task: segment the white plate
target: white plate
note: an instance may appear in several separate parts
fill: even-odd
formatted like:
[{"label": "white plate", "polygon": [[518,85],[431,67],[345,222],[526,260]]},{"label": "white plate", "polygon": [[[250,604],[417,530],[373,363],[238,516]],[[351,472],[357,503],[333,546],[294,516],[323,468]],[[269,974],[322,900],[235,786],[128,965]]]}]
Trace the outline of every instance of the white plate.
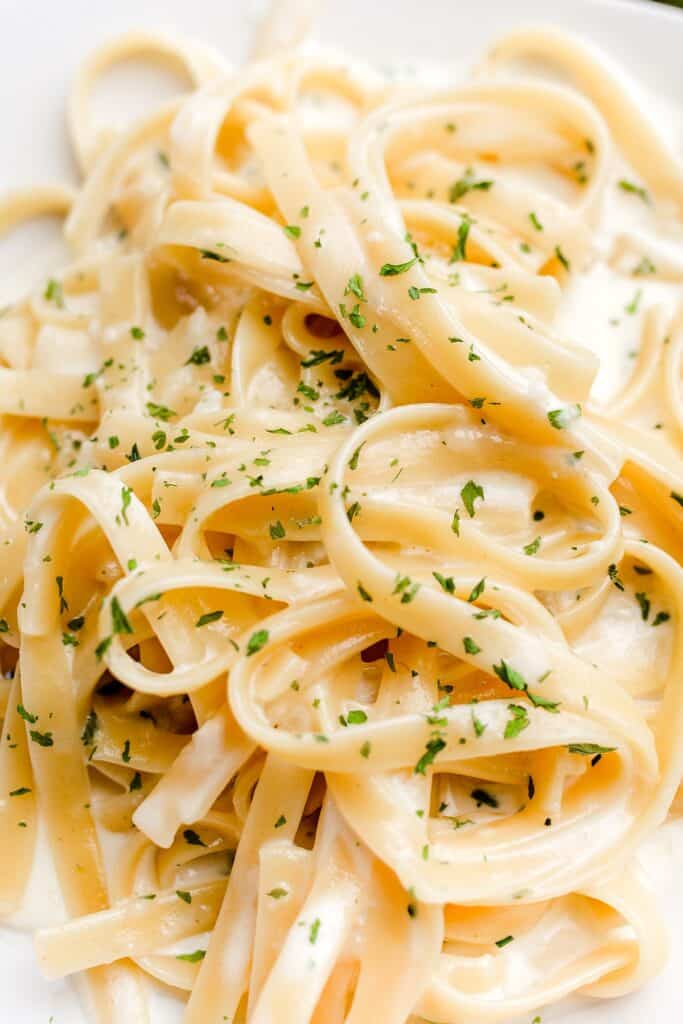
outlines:
[{"label": "white plate", "polygon": [[[68,81],[79,61],[95,44],[130,28],[178,30],[208,41],[237,61],[245,54],[250,34],[265,4],[250,0],[120,0],[106,5],[87,0],[0,0],[1,45],[0,92],[3,102],[0,142],[0,189],[32,182],[75,178],[64,131],[64,103]],[[544,22],[577,31],[612,53],[653,95],[683,106],[683,13],[639,0],[451,0],[347,0],[330,4],[320,20],[320,40],[384,65],[412,59],[462,62],[475,57],[494,36],[523,22]],[[544,1024],[678,1024],[683,1014],[683,987],[678,976],[683,964],[683,833],[669,828],[645,857],[658,882],[659,896],[672,927],[672,950],[667,970],[640,994],[614,1003],[577,1000],[542,1013]],[[43,982],[35,966],[30,938],[16,931],[0,929],[0,990],[3,994],[2,1020],[18,1024],[83,1024],[84,1019],[70,984]],[[161,1002],[155,1006],[154,1024],[169,1024],[180,1019],[178,1009]]]}]

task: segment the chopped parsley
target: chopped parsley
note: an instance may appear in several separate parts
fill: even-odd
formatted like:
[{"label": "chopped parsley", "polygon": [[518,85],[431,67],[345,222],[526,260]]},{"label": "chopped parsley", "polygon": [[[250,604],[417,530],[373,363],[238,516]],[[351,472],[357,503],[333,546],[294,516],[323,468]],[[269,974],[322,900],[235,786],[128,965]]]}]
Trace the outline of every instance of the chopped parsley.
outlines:
[{"label": "chopped parsley", "polygon": [[592,743],[570,743],[567,748],[570,753],[589,756],[600,755],[614,751],[618,748],[612,747],[607,747]]},{"label": "chopped parsley", "polygon": [[328,351],[322,350],[310,350],[310,355],[307,359],[300,362],[301,366],[306,368],[318,365],[329,360],[332,366],[343,361],[344,355],[343,350],[332,350]]},{"label": "chopped parsley", "polygon": [[286,534],[285,528],[280,520],[277,521],[269,525],[269,532],[272,540],[276,540],[283,539]]},{"label": "chopped parsley", "polygon": [[45,301],[52,302],[60,309],[64,309],[64,303],[63,288],[61,283],[55,279],[50,279],[47,283],[44,293]]},{"label": "chopped parsley", "polygon": [[91,709],[86,719],[80,738],[84,746],[90,746],[94,743],[94,738],[99,727],[99,722],[98,717],[94,709]]},{"label": "chopped parsley", "polygon": [[445,740],[440,736],[435,736],[426,743],[425,751],[416,764],[413,773],[425,775],[427,767],[433,764],[436,757],[447,745]]},{"label": "chopped parsley", "polygon": [[500,665],[493,665],[493,670],[498,677],[512,689],[527,692],[527,684],[524,678],[518,671],[514,669],[501,659]]},{"label": "chopped parsley", "polygon": [[167,421],[172,417],[176,415],[175,411],[163,405],[149,401],[146,404],[146,408],[149,415],[163,421]]},{"label": "chopped parsley", "polygon": [[466,248],[471,225],[471,221],[469,217],[464,217],[459,226],[456,243],[451,254],[450,263],[466,260]]},{"label": "chopped parsley", "polygon": [[116,596],[111,599],[111,612],[112,628],[113,634],[132,634],[133,630]]},{"label": "chopped parsley", "polygon": [[619,576],[616,564],[613,563],[608,566],[608,575],[610,580],[618,590],[623,592],[625,588],[623,582]]},{"label": "chopped parsley", "polygon": [[397,276],[406,272],[412,268],[418,261],[418,257],[414,256],[413,258],[405,262],[396,264],[387,263],[383,264],[379,272],[382,277],[392,276]]},{"label": "chopped parsley", "polygon": [[625,179],[620,179],[617,186],[623,191],[635,195],[648,204],[652,203],[649,193],[645,188]]},{"label": "chopped parsley", "polygon": [[582,411],[580,404],[574,404],[560,409],[552,410],[547,413],[547,417],[552,427],[556,429],[565,429],[581,416]]},{"label": "chopped parsley", "polygon": [[451,577],[445,577],[435,570],[432,574],[445,592],[451,595],[455,593],[455,580]]},{"label": "chopped parsley", "polygon": [[53,736],[52,731],[40,732],[36,730],[30,730],[29,734],[32,741],[43,747],[50,747],[54,745]]},{"label": "chopped parsley", "polygon": [[17,712],[22,719],[30,724],[34,724],[38,721],[38,716],[34,715],[27,711],[23,705],[20,702],[16,707]]},{"label": "chopped parsley", "polygon": [[282,887],[276,887],[268,891],[266,895],[274,899],[278,900],[283,898],[287,896],[289,892],[286,888]]},{"label": "chopped parsley", "polygon": [[634,595],[640,607],[642,620],[647,621],[650,613],[651,603],[645,592],[638,592]]},{"label": "chopped parsley", "polygon": [[198,619],[195,625],[196,628],[200,628],[211,623],[218,621],[222,618],[224,613],[223,610],[216,610],[211,612],[202,614]]},{"label": "chopped parsley", "polygon": [[493,181],[489,180],[475,180],[472,168],[467,168],[463,177],[459,179],[450,187],[449,194],[449,200],[452,204],[471,191],[488,191],[493,185]]},{"label": "chopped parsley", "polygon": [[478,499],[485,500],[484,489],[473,480],[469,480],[463,487],[460,492],[461,497],[469,516],[473,518],[475,515],[474,501]]},{"label": "chopped parsley", "polygon": [[211,356],[208,348],[205,344],[204,346],[194,348],[192,353],[186,361],[185,365],[203,365],[211,361]]},{"label": "chopped parsley", "polygon": [[556,257],[561,264],[568,273],[572,269],[569,261],[563,252],[560,246],[556,244],[554,251]]},{"label": "chopped parsley", "polygon": [[247,644],[246,653],[247,656],[251,656],[259,651],[265,646],[269,639],[269,632],[263,628],[253,633],[249,639]]},{"label": "chopped parsley", "polygon": [[364,287],[362,278],[360,274],[356,273],[349,278],[343,295],[353,294],[361,301],[366,302],[367,298],[364,291]]},{"label": "chopped parsley", "polygon": [[511,717],[506,724],[504,734],[504,739],[509,739],[517,737],[520,733],[530,725],[527,710],[523,705],[510,704],[507,709],[511,712]]}]

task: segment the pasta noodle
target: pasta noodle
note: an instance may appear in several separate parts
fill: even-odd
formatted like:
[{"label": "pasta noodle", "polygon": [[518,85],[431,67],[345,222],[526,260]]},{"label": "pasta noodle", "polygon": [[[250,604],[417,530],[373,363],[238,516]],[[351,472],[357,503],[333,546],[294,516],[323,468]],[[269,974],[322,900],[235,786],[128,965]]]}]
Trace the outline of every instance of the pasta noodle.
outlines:
[{"label": "pasta noodle", "polygon": [[[12,193],[0,206],[3,233],[34,217],[61,215],[73,260],[0,315],[2,744],[0,748],[0,908],[10,914],[23,903],[42,819],[65,904],[65,921],[37,930],[37,959],[49,979],[84,972],[92,1021],[150,1020],[146,976],[187,997],[186,1024],[405,1024],[509,1021],[577,992],[608,999],[633,991],[659,971],[667,953],[666,931],[636,856],[643,840],[668,818],[683,772],[683,407],[680,400],[683,341],[683,166],[639,107],[622,75],[585,44],[551,30],[518,31],[498,41],[468,82],[435,90],[301,49],[312,5],[291,21],[284,5],[260,35],[252,60],[239,72],[202,44],[132,33],[96,51],[75,81],[68,126],[84,184],[75,192],[57,186]],[[639,339],[621,388],[604,400],[594,385],[601,361],[592,337],[567,333],[560,315],[573,291],[595,274],[633,295],[624,311]],[[133,56],[171,63],[192,88],[125,130],[99,125],[90,100],[107,69]],[[636,213],[613,228],[606,212],[617,202]],[[539,57],[555,74],[551,80],[518,65]]]}]

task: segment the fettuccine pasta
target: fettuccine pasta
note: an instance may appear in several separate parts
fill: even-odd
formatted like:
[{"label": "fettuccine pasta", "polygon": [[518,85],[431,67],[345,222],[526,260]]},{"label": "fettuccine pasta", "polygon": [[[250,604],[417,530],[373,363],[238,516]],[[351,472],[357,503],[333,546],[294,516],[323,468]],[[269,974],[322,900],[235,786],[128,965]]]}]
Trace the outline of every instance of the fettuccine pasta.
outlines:
[{"label": "fettuccine pasta", "polygon": [[[3,231],[36,217],[61,216],[72,261],[2,311],[0,322],[1,506],[0,645],[3,728],[0,749],[0,908],[9,915],[23,904],[42,821],[64,901],[64,921],[36,932],[37,961],[49,979],[84,972],[88,1020],[149,1022],[147,977],[184,996],[186,1024],[495,1024],[579,992],[602,1000],[630,993],[656,974],[667,956],[666,930],[638,863],[637,849],[669,816],[683,773],[683,402],[683,168],[616,70],[584,43],[548,30],[519,31],[499,40],[466,81],[437,90],[300,48],[307,24],[278,16],[239,71],[206,45],[131,34],[95,52],[75,82],[67,119],[83,185],[16,191],[0,204]],[[91,97],[103,73],[132,55],[171,63],[192,89],[123,130],[98,124]],[[636,340],[610,393],[596,383],[601,363],[592,328],[567,329],[567,304],[590,282],[630,297],[613,311],[615,352],[623,320]],[[532,57],[547,73],[519,68]]]}]

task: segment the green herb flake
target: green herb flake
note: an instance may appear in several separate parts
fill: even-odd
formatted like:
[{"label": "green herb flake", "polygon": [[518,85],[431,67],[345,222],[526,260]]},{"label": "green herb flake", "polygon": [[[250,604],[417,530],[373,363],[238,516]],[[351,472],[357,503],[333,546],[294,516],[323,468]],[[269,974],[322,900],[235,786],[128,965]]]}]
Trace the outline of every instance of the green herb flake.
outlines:
[{"label": "green herb flake", "polygon": [[269,632],[264,629],[260,629],[252,634],[247,643],[246,654],[247,656],[251,656],[261,650],[267,643],[269,639]]},{"label": "green herb flake", "polygon": [[420,758],[414,768],[414,773],[417,774],[425,775],[427,767],[433,764],[436,757],[447,745],[445,740],[439,736],[435,736],[427,742],[425,751]]},{"label": "green herb flake", "polygon": [[472,223],[469,217],[464,217],[459,226],[457,236],[457,242],[453,249],[450,260],[451,264],[457,262],[466,260],[466,250],[471,224]]},{"label": "green herb flake", "polygon": [[200,628],[207,625],[218,621],[222,618],[224,613],[223,610],[216,610],[211,612],[202,614],[198,619],[195,625],[196,628]]},{"label": "green herb flake", "polygon": [[277,521],[269,525],[269,532],[272,540],[278,540],[283,539],[286,535],[285,529],[281,521],[277,519]]},{"label": "green herb flake", "polygon": [[112,630],[113,634],[132,634],[133,630],[116,596],[111,599],[111,612]]},{"label": "green herb flake", "polygon": [[504,734],[504,739],[511,739],[516,737],[525,729],[530,725],[527,710],[523,705],[510,704],[507,709],[511,712],[511,717],[506,724]]},{"label": "green herb flake", "polygon": [[592,743],[570,743],[567,748],[570,753],[575,754],[589,756],[600,755],[615,751],[617,747],[607,747]]},{"label": "green herb flake", "polygon": [[382,265],[379,272],[381,276],[385,277],[401,275],[411,269],[418,261],[418,257],[416,256],[405,262],[396,264],[386,263]]},{"label": "green herb flake", "polygon": [[475,734],[478,738],[482,736],[487,727],[487,725],[480,720],[474,711],[472,711],[472,723],[474,730]]},{"label": "green herb flake", "polygon": [[560,430],[568,427],[581,416],[582,412],[580,404],[575,404],[560,409],[552,410],[547,413],[548,420],[553,428]]},{"label": "green herb flake", "polygon": [[473,480],[469,480],[463,487],[460,492],[461,498],[470,518],[475,517],[475,510],[474,503],[476,499],[485,500],[484,489]]},{"label": "green herb flake", "polygon": [[624,192],[635,195],[647,204],[651,204],[651,199],[649,193],[645,188],[625,179],[620,179],[617,186]]},{"label": "green herb flake", "polygon": [[501,659],[500,665],[493,665],[493,670],[498,677],[512,689],[522,691],[527,691],[527,684],[524,678],[518,671],[514,669]]},{"label": "green herb flake", "polygon": [[625,588],[623,582],[619,576],[617,565],[613,563],[608,566],[608,577],[617,589],[623,592]]},{"label": "green herb flake", "polygon": [[289,895],[289,891],[283,887],[276,887],[268,891],[266,895],[274,899],[278,900],[283,898]]},{"label": "green herb flake", "polygon": [[50,747],[54,745],[53,735],[51,731],[44,732],[40,732],[36,730],[30,730],[29,734],[32,741],[42,747]]},{"label": "green herb flake", "polygon": [[554,251],[556,257],[560,263],[567,272],[570,272],[571,268],[570,262],[564,253],[559,245],[556,245]]},{"label": "green herb flake", "polygon": [[60,309],[64,309],[64,303],[63,288],[61,283],[55,279],[50,279],[47,283],[44,293],[45,301],[52,302]]},{"label": "green herb flake", "polygon": [[360,274],[356,273],[349,278],[346,287],[344,291],[344,295],[352,294],[357,297],[361,301],[366,302],[367,298],[364,291],[364,287],[362,278]]},{"label": "green herb flake", "polygon": [[636,600],[639,604],[643,621],[647,621],[651,608],[651,603],[645,592],[637,592],[635,595]]},{"label": "green herb flake", "polygon": [[149,415],[163,421],[167,421],[172,417],[176,415],[175,411],[163,405],[150,401],[146,402],[146,408]]},{"label": "green herb flake", "polygon": [[94,709],[91,709],[86,718],[84,726],[80,737],[81,741],[84,746],[93,746],[95,736],[99,728],[99,722],[98,717]]},{"label": "green herb flake", "polygon": [[432,575],[437,581],[445,592],[452,595],[455,593],[455,580],[451,577],[445,577],[437,571],[433,571]]},{"label": "green herb flake", "polygon": [[199,366],[211,362],[211,357],[210,352],[207,346],[203,346],[194,348],[192,353],[186,361],[185,365],[195,365]]},{"label": "green herb flake", "polygon": [[489,191],[494,183],[490,180],[475,180],[472,168],[467,168],[463,177],[457,180],[449,189],[449,201],[454,204],[463,196],[472,191]]},{"label": "green herb flake", "polygon": [[27,711],[23,704],[19,703],[16,707],[17,712],[22,719],[30,724],[34,724],[38,721],[38,716],[34,715]]},{"label": "green herb flake", "polygon": [[213,261],[224,264],[226,264],[230,262],[229,258],[221,254],[216,253],[212,250],[199,248],[199,251],[201,258],[206,260]]}]

